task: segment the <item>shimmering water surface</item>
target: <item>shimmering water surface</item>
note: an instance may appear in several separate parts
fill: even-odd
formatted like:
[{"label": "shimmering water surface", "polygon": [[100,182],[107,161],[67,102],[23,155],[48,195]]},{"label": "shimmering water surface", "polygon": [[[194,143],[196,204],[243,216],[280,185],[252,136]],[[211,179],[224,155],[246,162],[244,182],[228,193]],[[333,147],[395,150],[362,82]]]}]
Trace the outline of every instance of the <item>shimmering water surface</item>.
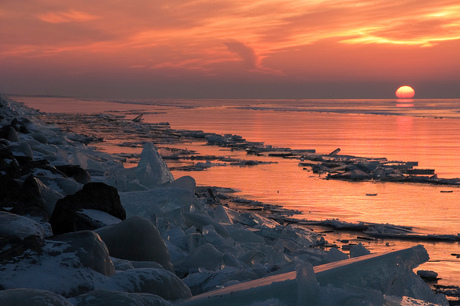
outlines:
[{"label": "shimmering water surface", "polygon": [[[243,136],[246,140],[295,149],[314,149],[319,153],[329,153],[337,148],[341,148],[341,154],[368,157],[385,157],[389,160],[404,161],[419,161],[419,168],[434,168],[439,178],[459,178],[460,172],[460,100],[126,100],[112,101],[52,98],[14,97],[14,99],[45,112],[84,113],[101,113],[109,111],[143,110],[145,122],[170,122],[172,129],[186,129],[225,134],[235,134]],[[351,182],[325,180],[299,167],[297,160],[277,159],[278,164],[260,165],[253,167],[213,167],[203,172],[173,172],[175,177],[190,175],[194,177],[199,185],[209,185],[235,188],[240,191],[241,196],[302,211],[298,217],[316,220],[336,218],[350,222],[361,221],[413,226],[417,232],[436,234],[456,234],[460,232],[460,189],[456,187],[401,183]],[[426,266],[435,270],[449,283],[460,284],[460,261],[452,253],[460,253],[459,243],[425,243],[432,259]],[[196,143],[186,146],[203,154],[223,155],[249,159],[244,152],[232,151]],[[267,157],[256,157],[260,159],[274,160]],[[399,245],[413,244],[400,241]],[[365,195],[370,193],[378,195],[371,197]],[[113,149],[122,152],[125,148]],[[441,193],[450,189],[452,193]]]}]

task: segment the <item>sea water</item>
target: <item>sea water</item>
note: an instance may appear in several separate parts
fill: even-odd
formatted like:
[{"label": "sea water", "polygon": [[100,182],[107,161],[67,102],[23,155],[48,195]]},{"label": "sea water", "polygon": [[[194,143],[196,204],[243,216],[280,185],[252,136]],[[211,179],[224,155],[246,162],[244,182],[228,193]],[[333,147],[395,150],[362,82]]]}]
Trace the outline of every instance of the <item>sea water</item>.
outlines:
[{"label": "sea water", "polygon": [[[102,100],[58,98],[13,97],[18,101],[44,112],[66,113],[143,112],[145,123],[169,122],[173,129],[201,130],[215,133],[240,135],[248,141],[263,142],[270,145],[295,149],[315,149],[317,153],[327,154],[340,147],[340,154],[368,157],[382,157],[397,161],[417,161],[420,168],[434,169],[439,178],[460,178],[460,100],[152,100]],[[422,184],[370,182],[353,182],[326,180],[298,166],[298,161],[278,158],[275,163],[250,167],[229,166],[213,167],[201,172],[173,171],[175,178],[188,174],[194,177],[199,185],[236,188],[243,197],[302,211],[296,218],[312,220],[337,219],[350,222],[360,221],[412,226],[416,232],[427,234],[456,234],[460,232],[460,189],[454,186],[438,186]],[[450,254],[460,254],[459,243],[425,243],[432,260],[423,268],[433,268],[447,283],[460,285],[460,259]],[[202,154],[230,156],[249,159],[244,152],[207,146],[202,143],[191,143],[186,146]],[[383,244],[366,245],[375,251],[395,244],[400,247],[412,245],[417,242],[387,241]],[[126,149],[100,146],[114,154]],[[256,159],[274,161],[271,157],[257,157]],[[371,197],[367,194],[378,194]]]}]

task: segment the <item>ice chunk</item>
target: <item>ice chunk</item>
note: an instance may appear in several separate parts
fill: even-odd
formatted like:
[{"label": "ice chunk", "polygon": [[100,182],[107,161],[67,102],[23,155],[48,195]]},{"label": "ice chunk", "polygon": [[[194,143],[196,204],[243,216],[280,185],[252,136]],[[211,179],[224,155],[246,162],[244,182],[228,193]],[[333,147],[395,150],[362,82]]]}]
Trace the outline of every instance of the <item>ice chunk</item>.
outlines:
[{"label": "ice chunk", "polygon": [[137,167],[135,169],[135,174],[140,183],[148,188],[153,188],[159,185],[172,182],[174,178],[166,164],[161,157],[158,152],[155,146],[151,143],[146,143],[143,148],[140,160]]},{"label": "ice chunk", "polygon": [[310,263],[303,263],[298,265],[296,269],[296,273],[297,289],[298,293],[297,298],[297,305],[309,305],[313,306],[317,304],[319,285],[314,272],[313,267]]},{"label": "ice chunk", "polygon": [[213,225],[217,233],[223,237],[228,237],[229,235],[228,231],[227,230],[224,226],[220,224],[210,217],[209,216],[195,213],[185,212],[184,215],[185,224],[188,226],[194,226],[199,229],[202,230],[203,227],[207,225]]},{"label": "ice chunk", "polygon": [[167,185],[165,186],[168,187],[174,187],[188,190],[193,193],[195,193],[196,183],[195,179],[193,177],[189,176],[183,176],[173,181]]},{"label": "ice chunk", "polygon": [[328,262],[335,262],[350,258],[347,255],[336,248],[334,247],[328,251],[326,256],[325,259]]},{"label": "ice chunk", "polygon": [[[310,288],[317,288],[312,274],[302,269],[297,271],[274,275],[240,284],[231,286],[196,296],[181,305],[218,305],[248,304],[269,299],[277,299],[288,305],[294,305],[298,302],[298,296],[302,297],[302,301],[307,300],[313,295],[318,297],[319,304],[326,305],[343,305],[348,302],[352,305],[362,304],[367,305],[383,305],[383,295],[405,297],[409,297],[416,300],[443,305],[449,305],[444,296],[435,295],[431,288],[412,272],[412,269],[429,259],[425,249],[421,245],[411,248],[380,254],[373,254],[313,267],[320,291],[314,290],[309,294],[305,288],[305,283]],[[305,291],[299,293],[299,287]]]},{"label": "ice chunk", "polygon": [[188,268],[197,268],[202,267],[208,270],[213,270],[221,267],[223,263],[223,254],[217,250],[214,246],[208,243],[205,243],[194,250],[190,255],[184,262],[181,266]]},{"label": "ice chunk", "polygon": [[264,238],[254,233],[247,228],[241,225],[234,225],[232,226],[226,226],[226,230],[231,238],[236,241],[244,243],[251,243],[264,244],[265,241]]},{"label": "ice chunk", "polygon": [[122,204],[125,209],[128,216],[138,215],[147,218],[151,218],[155,215],[165,216],[169,216],[170,220],[176,222],[182,222],[182,211],[187,212],[195,209],[201,209],[202,205],[193,193],[188,190],[174,187],[170,187],[168,188],[157,188],[146,191],[123,192],[119,193]]},{"label": "ice chunk", "polygon": [[352,246],[350,250],[350,256],[351,258],[361,256],[370,254],[370,251],[365,248],[360,241],[359,244]]},{"label": "ice chunk", "polygon": [[214,213],[214,218],[218,221],[222,223],[233,224],[232,218],[230,216],[227,210],[229,209],[221,205],[219,205],[215,208]]}]

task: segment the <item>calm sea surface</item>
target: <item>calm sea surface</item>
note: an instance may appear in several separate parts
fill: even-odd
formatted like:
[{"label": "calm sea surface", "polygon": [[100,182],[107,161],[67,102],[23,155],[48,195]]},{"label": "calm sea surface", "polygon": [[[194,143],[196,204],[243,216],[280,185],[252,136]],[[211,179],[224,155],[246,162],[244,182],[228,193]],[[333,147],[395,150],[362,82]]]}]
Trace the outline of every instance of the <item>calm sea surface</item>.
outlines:
[{"label": "calm sea surface", "polygon": [[[434,168],[439,178],[460,178],[460,100],[191,100],[127,100],[109,101],[82,99],[56,98],[12,97],[18,101],[44,112],[65,113],[101,113],[111,111],[145,111],[144,122],[169,122],[173,129],[202,130],[206,132],[242,135],[246,140],[295,149],[314,149],[319,153],[329,153],[338,148],[342,149],[340,154],[368,157],[385,157],[389,160],[402,161],[419,161],[419,168]],[[176,178],[185,175],[192,175],[199,185],[238,188],[241,196],[302,211],[298,218],[316,220],[336,218],[350,222],[361,221],[413,226],[415,231],[422,233],[441,234],[460,234],[460,188],[449,186],[438,186],[402,183],[348,182],[323,179],[301,168],[295,160],[276,159],[277,164],[261,165],[253,167],[238,167],[234,166],[214,167],[202,172],[173,172]],[[425,243],[432,260],[422,268],[436,270],[446,283],[460,284],[460,260],[451,254],[460,254],[459,243]],[[196,143],[186,146],[203,154],[215,154],[250,159],[246,154]],[[415,244],[411,242],[397,242],[398,247]],[[368,247],[377,250],[384,248],[381,244]],[[123,152],[123,148],[105,149],[114,152]],[[370,193],[377,193],[375,197],[365,196]],[[453,193],[440,193],[450,189]]]}]

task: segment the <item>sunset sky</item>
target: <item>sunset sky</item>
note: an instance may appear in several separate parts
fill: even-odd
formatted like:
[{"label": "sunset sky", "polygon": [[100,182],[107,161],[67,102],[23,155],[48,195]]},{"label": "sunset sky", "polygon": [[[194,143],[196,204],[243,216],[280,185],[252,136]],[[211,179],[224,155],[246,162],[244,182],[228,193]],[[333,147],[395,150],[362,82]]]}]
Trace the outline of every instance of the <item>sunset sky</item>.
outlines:
[{"label": "sunset sky", "polygon": [[396,89],[401,85],[410,85],[416,90],[415,98],[460,98],[460,0],[397,0],[354,1],[336,0],[255,0],[247,1],[225,0],[100,0],[96,1],[28,0],[1,0],[0,8],[0,92],[14,94],[40,94],[85,97],[130,98],[394,98]]}]

